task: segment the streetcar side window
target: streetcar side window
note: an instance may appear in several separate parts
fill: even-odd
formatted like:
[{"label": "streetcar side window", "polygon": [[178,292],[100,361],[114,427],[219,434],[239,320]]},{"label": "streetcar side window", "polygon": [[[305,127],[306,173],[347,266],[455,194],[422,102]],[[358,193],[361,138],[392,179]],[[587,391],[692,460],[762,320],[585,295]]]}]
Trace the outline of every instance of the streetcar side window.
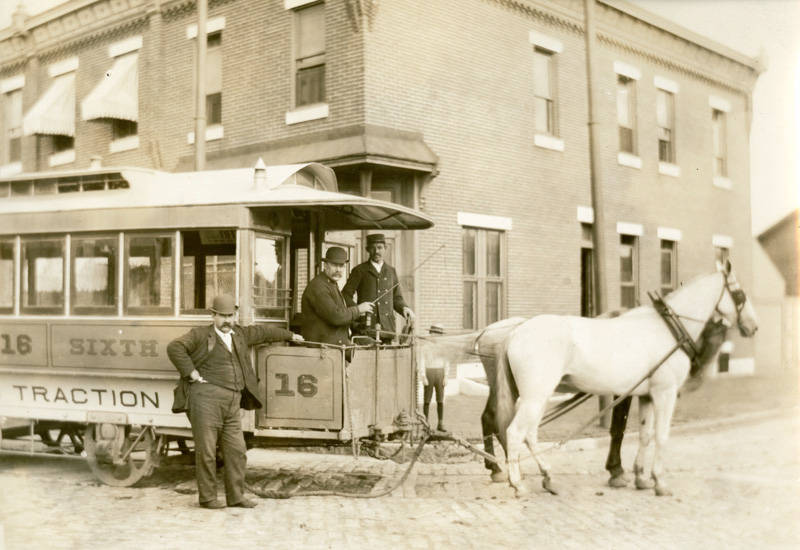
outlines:
[{"label": "streetcar side window", "polygon": [[107,237],[73,237],[71,258],[72,264],[72,274],[71,305],[73,314],[115,314],[117,302],[117,276],[118,240],[116,236]]},{"label": "streetcar side window", "polygon": [[22,312],[27,313],[42,314],[63,313],[64,301],[64,238],[50,238],[52,239],[23,240],[21,261],[22,273],[21,278]]},{"label": "streetcar side window", "polygon": [[220,229],[215,230],[185,231],[181,233],[182,248],[181,263],[181,313],[206,313],[216,295],[226,293],[235,295],[236,267],[236,229]]},{"label": "streetcar side window", "polygon": [[13,311],[14,299],[14,245],[13,241],[0,241],[0,313],[10,313]]},{"label": "streetcar side window", "polygon": [[253,300],[255,308],[255,316],[262,318],[287,318],[291,305],[291,293],[288,287],[288,278],[286,262],[287,254],[286,238],[272,235],[256,235],[255,244],[253,272]]},{"label": "streetcar side window", "polygon": [[174,245],[172,236],[162,235],[126,235],[125,287],[125,305],[127,314],[172,314],[174,275],[173,253]]}]

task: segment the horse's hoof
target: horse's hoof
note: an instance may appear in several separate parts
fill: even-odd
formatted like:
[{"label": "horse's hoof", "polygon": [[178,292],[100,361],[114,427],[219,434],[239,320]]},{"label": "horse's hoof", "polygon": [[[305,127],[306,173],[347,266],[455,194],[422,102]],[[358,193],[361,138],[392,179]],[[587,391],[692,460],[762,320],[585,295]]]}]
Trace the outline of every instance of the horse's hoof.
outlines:
[{"label": "horse's hoof", "polygon": [[498,471],[493,471],[491,474],[491,480],[496,483],[500,482],[504,482],[508,481],[508,472],[500,470]]},{"label": "horse's hoof", "polygon": [[624,475],[617,475],[615,476],[611,476],[608,481],[608,485],[613,488],[622,488],[627,487],[628,483],[628,479],[626,479]]},{"label": "horse's hoof", "polygon": [[672,496],[673,494],[671,490],[662,486],[656,486],[655,488],[655,492],[656,496]]},{"label": "horse's hoof", "polygon": [[643,478],[637,476],[635,482],[636,489],[641,490],[653,489],[655,486],[655,482],[651,479]]},{"label": "horse's hoof", "polygon": [[529,490],[525,487],[523,485],[519,485],[514,487],[515,491],[515,497],[518,498],[524,497],[528,495],[529,494]]},{"label": "horse's hoof", "polygon": [[549,477],[545,477],[542,482],[542,487],[547,491],[553,495],[558,495],[558,494],[557,490],[553,487],[551,479]]}]

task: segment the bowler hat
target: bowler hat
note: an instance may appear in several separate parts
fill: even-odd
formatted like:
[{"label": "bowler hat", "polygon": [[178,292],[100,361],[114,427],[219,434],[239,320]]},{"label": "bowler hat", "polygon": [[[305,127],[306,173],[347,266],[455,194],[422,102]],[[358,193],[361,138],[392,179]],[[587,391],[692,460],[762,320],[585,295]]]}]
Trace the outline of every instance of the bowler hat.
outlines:
[{"label": "bowler hat", "polygon": [[376,233],[367,235],[367,239],[366,246],[369,247],[376,244],[381,243],[385,244],[386,243],[384,234]]},{"label": "bowler hat", "polygon": [[334,246],[328,249],[325,256],[323,260],[329,263],[341,265],[346,263],[348,260],[348,256],[346,250],[340,247]]},{"label": "bowler hat", "polygon": [[209,308],[212,312],[223,315],[231,315],[238,309],[233,296],[229,294],[222,294],[214,297],[211,307]]},{"label": "bowler hat", "polygon": [[445,333],[443,325],[439,323],[434,323],[430,326],[429,330],[429,334],[437,334],[441,335]]}]

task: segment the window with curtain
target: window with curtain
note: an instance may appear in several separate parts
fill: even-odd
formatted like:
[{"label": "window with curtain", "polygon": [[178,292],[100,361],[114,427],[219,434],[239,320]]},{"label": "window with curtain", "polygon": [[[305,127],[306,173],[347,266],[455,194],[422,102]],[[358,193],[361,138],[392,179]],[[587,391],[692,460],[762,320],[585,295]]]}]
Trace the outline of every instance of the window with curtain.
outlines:
[{"label": "window with curtain", "polygon": [[22,312],[27,313],[63,313],[64,305],[64,238],[22,241],[21,271]]},{"label": "window with curtain", "polygon": [[116,314],[117,296],[117,277],[118,239],[115,235],[105,237],[72,237],[72,266],[71,278],[72,284],[71,304],[72,314]]},{"label": "window with curtain", "polygon": [[325,89],[325,6],[323,2],[299,9],[295,13],[295,107],[325,102],[326,98]]}]

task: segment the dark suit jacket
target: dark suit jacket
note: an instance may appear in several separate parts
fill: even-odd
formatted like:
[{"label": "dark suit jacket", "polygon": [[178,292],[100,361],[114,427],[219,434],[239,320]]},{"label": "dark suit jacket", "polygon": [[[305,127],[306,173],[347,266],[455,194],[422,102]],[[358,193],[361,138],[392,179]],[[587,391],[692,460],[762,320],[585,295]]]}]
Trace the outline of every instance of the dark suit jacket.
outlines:
[{"label": "dark suit jacket", "polygon": [[[192,371],[203,364],[216,343],[217,336],[212,325],[196,327],[167,345],[167,354],[173,364],[180,373],[181,379],[175,392],[175,401],[172,408],[173,412],[182,412],[186,411],[185,395],[189,395],[185,388]],[[242,392],[241,408],[249,410],[263,407],[258,395],[258,382],[250,358],[249,347],[260,343],[291,340],[293,334],[289,331],[278,327],[258,325],[246,326],[235,325],[233,329],[233,349],[240,363],[244,374],[245,388]],[[185,402],[179,402],[182,396]]]},{"label": "dark suit jacket", "polygon": [[349,326],[360,316],[356,306],[348,307],[336,283],[329,278],[325,273],[320,273],[310,281],[303,293],[302,300],[302,336],[309,341],[341,345],[349,344]]},{"label": "dark suit jacket", "polygon": [[[398,284],[399,279],[394,268],[385,262],[379,274],[370,261],[365,261],[354,268],[342,292],[348,304],[352,305],[367,301],[372,301],[385,292],[387,293],[376,302],[378,314],[377,320],[381,325],[382,329],[392,332],[396,332],[394,315],[395,311],[401,315],[406,305]],[[357,293],[357,299],[353,296]],[[394,287],[392,291],[388,290]]]}]

